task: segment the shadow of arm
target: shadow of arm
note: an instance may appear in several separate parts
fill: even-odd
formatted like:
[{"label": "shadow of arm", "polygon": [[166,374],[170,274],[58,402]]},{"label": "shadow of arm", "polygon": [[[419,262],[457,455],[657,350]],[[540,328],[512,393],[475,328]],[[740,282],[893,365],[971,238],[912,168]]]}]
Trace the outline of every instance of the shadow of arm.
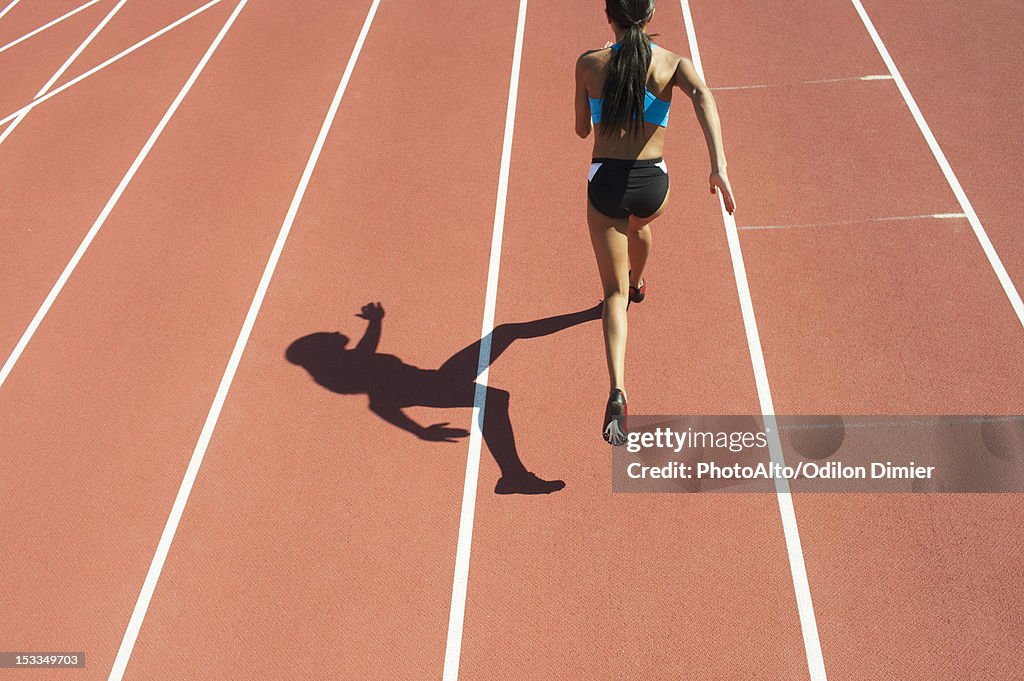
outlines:
[{"label": "shadow of arm", "polygon": [[434,424],[424,427],[417,423],[407,415],[396,405],[375,401],[371,398],[369,407],[371,411],[389,423],[415,435],[421,439],[437,442],[457,442],[459,438],[466,437],[469,433],[466,429],[451,428],[447,422]]},{"label": "shadow of arm", "polygon": [[362,338],[355,347],[355,351],[368,354],[372,354],[376,352],[380,340],[382,329],[382,320],[384,313],[382,306],[378,303],[370,303],[364,305],[358,317],[369,320],[369,324]]},{"label": "shadow of arm", "polygon": [[369,407],[372,412],[387,422],[419,437],[423,437],[424,428],[403,412],[401,408],[391,404],[382,403],[371,399]]}]

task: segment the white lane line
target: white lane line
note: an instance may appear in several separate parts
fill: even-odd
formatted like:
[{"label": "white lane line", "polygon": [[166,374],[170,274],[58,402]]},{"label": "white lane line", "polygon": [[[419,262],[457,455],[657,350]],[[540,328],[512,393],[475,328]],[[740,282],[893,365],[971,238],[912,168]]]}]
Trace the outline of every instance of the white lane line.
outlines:
[{"label": "white lane line", "polygon": [[0,388],[4,384],[24,350],[66,283],[126,189],[166,126],[197,79],[247,0],[241,0],[167,110],[127,171],[40,307],[3,366],[0,370]]},{"label": "white lane line", "polygon": [[90,0],[88,2],[43,25],[24,35],[0,47],[0,53],[1,53],[40,33],[53,26],[99,2],[99,0]]},{"label": "white lane line", "polygon": [[527,6],[527,0],[520,0],[510,79],[493,226],[477,374],[477,386],[475,394],[455,560],[452,593],[443,671],[443,681],[457,681],[462,644],[476,498],[477,493],[486,397],[499,275],[508,186]]},{"label": "white lane line", "polygon": [[[177,529],[233,380],[277,265],[307,188],[381,0],[373,0],[298,184],[231,354],[202,430],[188,465],[143,584],[108,680],[118,681],[122,679]],[[230,23],[247,0],[241,0]]]},{"label": "white lane line", "polygon": [[769,225],[737,226],[739,230],[773,230],[782,229],[838,226],[876,222],[923,220],[936,219],[940,220],[965,219],[966,215],[962,213],[937,213],[928,214],[901,216],[894,216],[854,219],[828,222]]},{"label": "white lane line", "polygon": [[0,10],[0,19],[4,16],[14,8],[21,0],[13,0],[2,10]]},{"label": "white lane line", "polygon": [[966,194],[939,145],[897,67],[863,6],[859,0],[851,0],[867,30],[876,48],[886,65],[927,143],[968,220],[987,258],[1014,310],[1020,323],[1024,326],[1024,302],[1013,283]]},{"label": "white lane line", "polygon": [[15,119],[39,105],[123,58],[210,8],[221,2],[223,0],[211,0],[207,3],[133,45],[66,83],[43,95],[38,97],[28,104],[0,119],[0,125]]},{"label": "white lane line", "polygon": [[809,80],[785,83],[775,83],[731,86],[718,86],[711,88],[713,91],[758,89],[800,85],[823,84],[856,81],[869,81],[892,80],[892,75],[866,75],[864,76],[844,77],[825,79]]},{"label": "white lane line", "polygon": [[[776,465],[784,466],[782,450],[764,358],[735,221],[726,210],[718,192],[733,268],[756,386],[771,458]],[[812,681],[826,681],[826,673],[793,503],[787,479],[779,478],[775,482],[777,499],[782,523],[810,677]],[[692,59],[697,73],[705,80],[688,0],[680,0]]]},{"label": "white lane line", "polygon": [[[49,90],[96,37],[100,32],[119,11],[128,0],[120,0],[96,26],[93,30],[79,45],[36,94],[35,99],[45,95]],[[27,115],[28,109],[13,120],[0,136],[1,145]]]}]

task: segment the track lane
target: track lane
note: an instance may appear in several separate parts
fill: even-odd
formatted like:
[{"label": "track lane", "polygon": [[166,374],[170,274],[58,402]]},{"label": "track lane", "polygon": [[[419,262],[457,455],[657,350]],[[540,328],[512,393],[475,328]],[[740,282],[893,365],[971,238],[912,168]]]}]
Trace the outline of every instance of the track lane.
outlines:
[{"label": "track lane", "polygon": [[[488,255],[515,13],[462,1],[443,15],[421,3],[396,0],[381,3],[237,373],[140,634],[126,678],[237,678],[333,675],[356,678],[418,678],[441,673],[466,445],[423,441],[368,412],[365,394],[339,396],[313,382],[304,370],[285,361],[284,350],[297,338],[313,332],[339,330],[356,343],[367,323],[353,316],[368,300],[380,300],[386,309],[380,351],[422,368],[436,367],[479,336]],[[406,412],[423,425],[447,420],[460,427],[468,426],[469,410],[414,407]],[[388,370],[383,371],[353,377],[386,388]],[[255,654],[270,643],[275,651],[316,651],[316,655]],[[337,79],[348,52],[334,58]],[[453,15],[458,17],[458,40],[453,40]],[[476,57],[490,54],[486,67]]]},{"label": "track lane", "polygon": [[[111,0],[102,0],[42,32],[0,53],[0,70],[4,84],[0,91],[0,116],[4,116],[28,103],[115,3]],[[64,13],[64,9],[27,30],[32,30]],[[11,41],[0,39],[0,47]]]},{"label": "track lane", "polygon": [[1024,6],[988,0],[966,6],[950,2],[931,3],[919,11],[909,12],[906,7],[890,2],[869,2],[864,5],[971,202],[1019,293],[1024,283],[1024,242],[1020,239],[1019,216],[1024,209],[1024,200],[1013,188],[1024,171],[1024,143],[1017,132],[1020,105],[1018,94],[1024,86],[1024,74],[1018,43],[1019,28],[1024,20]]},{"label": "track lane", "polygon": [[[32,2],[19,2],[0,19],[0,45],[9,43],[83,4],[87,0],[39,0]],[[0,3],[0,12],[11,4],[10,0]]]},{"label": "track lane", "polygon": [[[600,440],[599,427],[607,385],[599,322],[514,346],[491,370],[491,384],[509,390],[518,448],[543,473],[566,479],[566,490],[546,498],[498,497],[491,494],[497,473],[485,456],[481,470],[460,679],[560,678],[676,678],[680,668],[695,676],[728,674],[732,678],[796,678],[807,671],[777,506],[773,495],[611,495],[608,446]],[[631,308],[627,383],[632,413],[756,413],[757,402],[728,253],[715,200],[707,194],[706,150],[689,101],[676,97],[667,160],[674,187],[671,208],[654,226],[656,245],[648,273],[651,289],[647,302]],[[591,141],[578,141],[571,133],[572,62],[587,45],[567,42],[562,26],[569,15],[598,46],[609,29],[591,6],[533,1],[528,14],[498,306],[498,322],[528,319],[590,306],[602,297],[585,226],[585,182]],[[684,53],[686,42],[679,7],[661,3],[652,27],[659,43]],[[735,115],[723,110],[726,127]]]},{"label": "track lane", "polygon": [[[737,219],[738,227],[800,224],[941,213],[960,213],[960,208],[935,163],[926,163],[931,157],[891,81],[846,82],[785,86],[751,90],[720,91],[714,96],[727,107],[742,114],[743,122],[732,131],[730,169],[748,188],[744,212]],[[736,60],[735,56],[721,54],[723,46],[709,41],[708,78],[713,84],[719,83],[713,66],[722,60]],[[801,79],[810,72],[794,67],[793,79]],[[698,9],[694,9],[698,32],[703,24]],[[892,225],[897,230],[906,225]]]},{"label": "track lane", "polygon": [[[252,290],[290,197],[291,183],[281,179],[298,177],[305,159],[297,144],[314,136],[335,75],[325,62],[352,41],[360,19],[352,9],[326,3],[283,14],[279,5],[257,2],[243,12],[118,205],[0,393],[0,420],[10,454],[3,498],[4,535],[12,549],[4,558],[4,592],[12,595],[12,617],[5,619],[0,637],[21,649],[61,648],[88,651],[88,678],[106,678],[184,468]],[[223,14],[178,36],[179,59],[191,69],[207,45],[226,18]],[[292,40],[296,32],[308,37],[310,44]],[[128,82],[146,82],[143,71]],[[40,672],[40,679],[65,672]],[[268,87],[279,96],[267,99]]]},{"label": "track lane", "polygon": [[[119,62],[33,109],[0,148],[0,210],[5,223],[11,226],[0,254],[0,304],[6,312],[0,324],[0,355],[6,361],[93,222],[231,9],[218,4]],[[112,20],[96,40],[106,36],[128,43],[134,36],[130,3]],[[193,2],[172,2],[184,16],[192,7]]]},{"label": "track lane", "polygon": [[[117,31],[104,30],[76,60],[73,66],[56,82],[54,88],[59,87],[125,49],[176,21],[193,10],[205,4],[206,0],[175,0],[171,2],[150,3],[128,2],[115,18],[117,25]],[[158,39],[159,43],[174,41],[173,32]],[[219,7],[220,12],[229,12],[230,8]],[[230,4],[228,0],[222,0],[221,5]]]},{"label": "track lane", "polygon": [[[1019,390],[1022,372],[1011,359],[1023,351],[1020,327],[965,219],[859,222],[851,217],[947,212],[956,202],[892,82],[857,82],[810,86],[817,96],[790,101],[776,89],[724,92],[717,96],[726,108],[737,104],[760,115],[741,119],[732,135],[744,140],[730,160],[732,169],[760,168],[764,182],[746,183],[760,224],[850,220],[846,225],[740,231],[776,405],[779,413],[1020,413]],[[1013,643],[1021,627],[1004,613],[1019,601],[1020,551],[1006,544],[1020,521],[1010,496],[797,495],[795,502],[827,669],[831,679],[973,677],[1002,678],[1014,665]],[[735,40],[703,41],[707,73],[742,73],[745,65]],[[870,40],[852,9],[839,3],[828,5],[830,33]],[[780,48],[815,32],[820,24],[798,15],[771,35]],[[716,6],[696,3],[697,34],[726,35],[729,31]],[[814,64],[794,59],[787,62],[793,81],[822,75]],[[743,3],[770,24],[770,8]],[[865,97],[866,88],[888,89],[888,102],[881,91]]]},{"label": "track lane", "polygon": [[[837,13],[847,12],[841,19],[857,18],[851,6],[843,8],[842,3],[822,2],[815,0],[789,0],[782,5],[762,6],[743,0],[722,0],[714,3],[691,3],[691,9],[697,21],[698,38],[702,53],[706,49],[713,52],[724,45],[743,47],[735,54],[743,59],[715,60],[715,70],[706,73],[710,85],[733,86],[794,83],[809,80],[859,76],[885,73],[884,66],[871,44],[843,29],[845,23],[836,21]],[[816,27],[813,31],[800,34],[799,39],[784,41],[777,40],[778,35],[793,35],[791,24],[796,18],[801,25]],[[679,3],[663,3],[658,5],[657,16],[659,20],[665,5]]]}]

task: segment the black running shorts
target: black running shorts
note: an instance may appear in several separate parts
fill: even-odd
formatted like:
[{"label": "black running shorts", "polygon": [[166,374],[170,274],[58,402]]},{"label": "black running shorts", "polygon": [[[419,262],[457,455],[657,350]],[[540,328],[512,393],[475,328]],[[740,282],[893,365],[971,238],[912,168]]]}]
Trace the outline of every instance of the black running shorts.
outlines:
[{"label": "black running shorts", "polygon": [[669,184],[667,169],[663,159],[633,160],[602,158],[593,158],[589,174],[588,195],[591,204],[601,213],[612,218],[625,218],[631,215],[642,218],[649,217],[661,207],[668,192]]}]

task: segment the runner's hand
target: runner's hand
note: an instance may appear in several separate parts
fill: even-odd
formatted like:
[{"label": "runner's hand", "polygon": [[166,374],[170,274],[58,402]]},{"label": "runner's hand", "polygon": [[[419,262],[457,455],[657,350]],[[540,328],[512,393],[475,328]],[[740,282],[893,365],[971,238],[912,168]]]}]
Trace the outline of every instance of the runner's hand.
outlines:
[{"label": "runner's hand", "polygon": [[716,194],[716,188],[722,191],[722,197],[727,211],[731,216],[735,209],[735,201],[733,197],[730,183],[725,170],[711,173],[709,180],[710,182],[710,190],[712,194]]}]

